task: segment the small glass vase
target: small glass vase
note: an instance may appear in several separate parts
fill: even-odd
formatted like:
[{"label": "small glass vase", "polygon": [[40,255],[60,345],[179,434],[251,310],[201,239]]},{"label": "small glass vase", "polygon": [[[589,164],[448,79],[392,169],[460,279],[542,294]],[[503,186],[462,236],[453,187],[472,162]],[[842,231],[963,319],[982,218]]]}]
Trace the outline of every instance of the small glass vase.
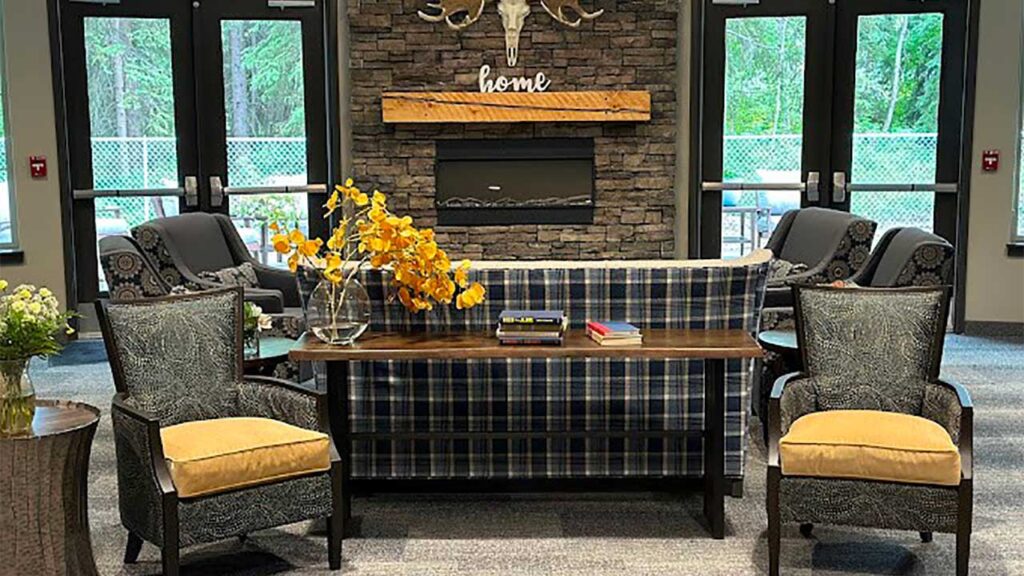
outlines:
[{"label": "small glass vase", "polygon": [[31,432],[35,409],[35,398],[34,389],[28,372],[29,358],[9,360],[0,360],[0,436],[14,436],[25,435]]},{"label": "small glass vase", "polygon": [[259,356],[260,350],[260,330],[257,328],[247,328],[243,330],[243,353],[245,358],[255,358]]},{"label": "small glass vase", "polygon": [[356,279],[352,278],[345,283],[335,284],[324,278],[311,293],[308,309],[307,327],[317,338],[326,343],[334,345],[350,345],[366,331],[370,322],[371,306],[369,297],[365,289]]}]

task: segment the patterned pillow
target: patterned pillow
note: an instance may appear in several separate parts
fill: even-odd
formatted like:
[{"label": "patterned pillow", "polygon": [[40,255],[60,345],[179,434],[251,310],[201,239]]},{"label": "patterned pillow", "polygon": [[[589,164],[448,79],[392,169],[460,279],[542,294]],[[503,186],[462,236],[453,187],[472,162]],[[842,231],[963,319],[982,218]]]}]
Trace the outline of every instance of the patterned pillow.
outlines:
[{"label": "patterned pillow", "polygon": [[767,274],[768,282],[782,280],[789,276],[802,273],[808,270],[808,265],[801,263],[793,263],[782,259],[774,258],[769,263],[768,276]]},{"label": "patterned pillow", "polygon": [[247,262],[235,267],[229,267],[216,271],[199,272],[199,277],[204,280],[215,283],[230,286],[240,286],[244,288],[258,288],[259,285],[255,270],[251,264]]}]

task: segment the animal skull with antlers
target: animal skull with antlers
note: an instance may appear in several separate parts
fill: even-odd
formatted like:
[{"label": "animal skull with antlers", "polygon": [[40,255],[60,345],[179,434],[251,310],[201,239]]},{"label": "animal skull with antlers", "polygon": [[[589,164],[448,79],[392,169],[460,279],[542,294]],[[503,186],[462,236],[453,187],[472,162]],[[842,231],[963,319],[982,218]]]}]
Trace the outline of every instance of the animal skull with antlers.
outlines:
[{"label": "animal skull with antlers", "polygon": [[[436,0],[427,6],[432,12],[417,11],[420,17],[429,22],[444,22],[453,30],[462,30],[476,22],[481,16],[487,0]],[[529,0],[498,0],[497,8],[501,17],[506,37],[506,54],[507,62],[510,67],[517,66],[519,39],[526,17],[531,12]],[[589,13],[580,6],[580,0],[540,0],[541,5],[548,14],[557,21],[569,27],[578,27],[584,19],[591,20],[603,14],[604,9]],[[570,20],[566,12],[568,8],[577,15],[576,20]]]}]

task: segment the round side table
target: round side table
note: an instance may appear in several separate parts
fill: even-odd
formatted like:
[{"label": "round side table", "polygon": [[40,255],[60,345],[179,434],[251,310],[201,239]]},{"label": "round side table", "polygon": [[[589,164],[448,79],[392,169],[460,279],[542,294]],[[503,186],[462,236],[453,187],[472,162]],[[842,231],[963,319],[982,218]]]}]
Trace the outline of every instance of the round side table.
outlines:
[{"label": "round side table", "polygon": [[0,438],[0,559],[0,574],[24,576],[98,576],[92,552],[87,510],[87,487],[88,465],[92,442],[100,416],[99,409],[85,404],[65,401],[37,400],[31,435]]},{"label": "round side table", "polygon": [[243,358],[243,370],[245,374],[260,376],[272,376],[277,366],[288,360],[288,354],[295,344],[296,340],[280,337],[260,338],[259,353],[254,356]]}]

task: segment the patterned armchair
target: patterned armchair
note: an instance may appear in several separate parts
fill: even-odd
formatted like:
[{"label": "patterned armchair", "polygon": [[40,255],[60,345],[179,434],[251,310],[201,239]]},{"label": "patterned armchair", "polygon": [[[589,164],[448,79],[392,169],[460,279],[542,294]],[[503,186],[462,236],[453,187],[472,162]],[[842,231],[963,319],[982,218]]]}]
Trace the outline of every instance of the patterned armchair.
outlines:
[{"label": "patterned armchair", "polygon": [[[875,222],[841,211],[812,207],[788,212],[784,214],[765,247],[773,252],[775,258],[788,265],[775,268],[783,270],[782,274],[770,275],[764,308],[792,308],[792,301],[789,286],[800,284],[825,284],[850,278],[867,262],[876,228]],[[787,274],[786,270],[799,270]]]},{"label": "patterned armchair", "polygon": [[[246,299],[259,305],[267,313],[288,313],[301,318],[301,301],[294,274],[262,264],[252,257],[230,219],[223,214],[190,213],[148,221],[132,229],[132,235],[156,267],[164,281],[171,285],[181,285],[191,290],[222,288],[229,285],[243,285]],[[228,284],[220,272],[245,265],[252,278],[236,275]]]},{"label": "patterned armchair", "polygon": [[907,227],[890,229],[882,236],[867,263],[849,280],[859,286],[876,287],[940,286],[951,284],[954,264],[954,250],[952,245],[942,237],[920,229]]},{"label": "patterned armchair", "polygon": [[242,376],[242,292],[238,288],[119,303],[97,302],[97,310],[117,390],[112,407],[121,521],[129,533],[125,562],[134,563],[145,540],[161,548],[164,575],[178,575],[180,547],[244,535],[253,531],[309,519],[328,517],[329,563],[332,569],[340,568],[342,498],[335,498],[340,488],[340,459],[330,436],[325,395],[278,379]]},{"label": "patterned armchair", "polygon": [[120,301],[165,296],[171,294],[171,286],[165,282],[134,239],[123,236],[108,236],[100,239],[98,244],[100,261],[111,298]]},{"label": "patterned armchair", "polygon": [[794,288],[798,336],[807,373],[784,375],[774,385],[769,406],[767,506],[769,529],[769,574],[778,575],[782,523],[799,523],[805,537],[817,523],[919,531],[924,542],[930,542],[933,532],[956,533],[958,575],[967,575],[972,515],[972,403],[965,388],[938,379],[949,296],[948,288],[859,289],[823,287]]}]

